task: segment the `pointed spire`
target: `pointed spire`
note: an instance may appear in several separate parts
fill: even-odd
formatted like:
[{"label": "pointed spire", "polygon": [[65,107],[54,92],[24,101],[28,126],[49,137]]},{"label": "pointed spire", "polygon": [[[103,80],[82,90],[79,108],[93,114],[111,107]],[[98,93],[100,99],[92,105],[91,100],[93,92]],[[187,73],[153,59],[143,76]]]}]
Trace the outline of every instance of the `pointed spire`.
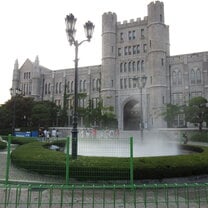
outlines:
[{"label": "pointed spire", "polygon": [[35,59],[35,65],[39,66],[39,59],[38,54]]},{"label": "pointed spire", "polygon": [[19,68],[18,59],[16,59],[15,62],[14,66],[14,70],[18,70]]}]

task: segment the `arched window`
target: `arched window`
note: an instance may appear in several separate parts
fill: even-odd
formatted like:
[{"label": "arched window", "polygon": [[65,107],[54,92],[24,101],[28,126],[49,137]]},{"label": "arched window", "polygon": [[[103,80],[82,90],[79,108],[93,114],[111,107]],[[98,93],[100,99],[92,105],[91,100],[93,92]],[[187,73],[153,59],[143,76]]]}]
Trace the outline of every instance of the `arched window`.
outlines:
[{"label": "arched window", "polygon": [[58,94],[58,81],[56,84],[56,94]]},{"label": "arched window", "polygon": [[140,61],[137,61],[137,71],[140,71]]},{"label": "arched window", "polygon": [[82,80],[80,80],[79,85],[79,91],[82,92]]},{"label": "arched window", "polygon": [[144,72],[144,60],[142,60],[141,63],[141,72]]},{"label": "arched window", "polygon": [[74,83],[75,82],[71,81],[71,92],[75,91],[74,90]]},{"label": "arched window", "polygon": [[59,86],[59,93],[63,92],[62,91],[62,83],[60,81]]},{"label": "arched window", "polygon": [[96,81],[96,90],[99,91],[100,89],[100,80],[98,78]]},{"label": "arched window", "polygon": [[67,91],[69,94],[70,90],[70,82],[68,80],[67,85]]},{"label": "arched window", "polygon": [[120,73],[124,72],[123,71],[123,63],[120,63]]},{"label": "arched window", "polygon": [[195,84],[195,72],[193,68],[191,71],[190,78],[191,84]]},{"label": "arched window", "polygon": [[181,71],[178,71],[178,85],[182,85],[182,75]]},{"label": "arched window", "polygon": [[51,87],[49,82],[48,87],[48,94],[52,93],[51,92]]},{"label": "arched window", "polygon": [[131,62],[129,62],[128,65],[128,71],[131,72]]},{"label": "arched window", "polygon": [[45,94],[47,94],[47,82],[45,85]]},{"label": "arched window", "polygon": [[200,69],[197,69],[196,74],[196,80],[197,84],[200,84],[201,82],[201,73]]},{"label": "arched window", "polygon": [[96,81],[97,80],[93,79],[93,84],[92,82],[93,86],[93,92],[96,88]]},{"label": "arched window", "polygon": [[127,70],[127,65],[128,64],[124,63],[124,72],[128,71]]},{"label": "arched window", "polygon": [[83,91],[86,92],[86,80],[84,80],[83,83]]},{"label": "arched window", "polygon": [[177,72],[173,71],[172,76],[172,84],[175,85],[176,85],[177,81],[176,73]]},{"label": "arched window", "polygon": [[134,61],[132,64],[133,72],[137,71],[136,70],[136,66]]}]

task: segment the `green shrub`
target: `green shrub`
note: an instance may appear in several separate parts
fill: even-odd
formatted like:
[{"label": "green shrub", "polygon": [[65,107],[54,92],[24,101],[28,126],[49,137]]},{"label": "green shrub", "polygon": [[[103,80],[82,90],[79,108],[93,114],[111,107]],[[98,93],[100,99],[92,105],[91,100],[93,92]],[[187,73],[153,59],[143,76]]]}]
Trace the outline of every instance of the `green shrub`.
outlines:
[{"label": "green shrub", "polygon": [[0,141],[0,150],[5,149],[7,147],[7,143],[6,143],[2,141]]},{"label": "green shrub", "polygon": [[[21,145],[34,142],[38,140],[36,138],[28,137],[15,137],[11,136],[11,143],[13,144],[17,144]],[[7,141],[8,141],[8,138],[10,137],[6,136],[2,136],[3,139]]]},{"label": "green shrub", "polygon": [[190,140],[192,141],[207,142],[208,142],[208,132],[206,131],[194,131],[196,132],[192,132],[190,135]]},{"label": "green shrub", "polygon": [[[208,174],[208,147],[202,147],[186,145],[180,147],[195,151],[197,152],[189,155],[170,156],[152,157],[134,158],[134,179],[157,179],[175,177],[182,177],[203,174]],[[75,161],[70,158],[69,167],[70,177],[79,179],[80,180],[110,180],[129,179],[129,169],[130,163],[129,158],[98,157],[86,156],[79,156]],[[54,151],[44,148],[49,144],[38,142],[33,142],[20,146],[13,151],[11,155],[12,162],[16,165],[23,168],[43,174],[56,175],[64,176],[66,167],[65,165],[66,155],[62,152]]]}]

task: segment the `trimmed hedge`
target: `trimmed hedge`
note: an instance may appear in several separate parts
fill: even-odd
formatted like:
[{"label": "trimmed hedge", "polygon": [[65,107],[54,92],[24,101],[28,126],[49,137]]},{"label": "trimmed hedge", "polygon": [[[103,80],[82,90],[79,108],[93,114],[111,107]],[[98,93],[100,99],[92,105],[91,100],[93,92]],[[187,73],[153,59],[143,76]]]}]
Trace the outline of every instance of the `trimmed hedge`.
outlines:
[{"label": "trimmed hedge", "polygon": [[[208,174],[208,147],[203,147],[186,145],[182,145],[181,148],[190,149],[199,152],[188,155],[169,156],[153,157],[134,158],[134,179],[158,179],[174,177],[181,177],[204,174]],[[100,157],[78,156],[76,160],[70,160],[69,170],[71,178],[75,178],[81,180],[117,180],[122,179],[129,180],[129,165],[130,163],[129,158]],[[66,155],[62,152],[54,151],[44,148],[49,144],[38,142],[33,142],[18,147],[12,152],[11,157],[13,163],[18,166],[29,170],[38,172],[42,174],[56,175],[65,176],[66,166],[65,168]]]},{"label": "trimmed hedge", "polygon": [[7,143],[6,143],[2,141],[0,141],[0,150],[5,149],[7,147]]}]

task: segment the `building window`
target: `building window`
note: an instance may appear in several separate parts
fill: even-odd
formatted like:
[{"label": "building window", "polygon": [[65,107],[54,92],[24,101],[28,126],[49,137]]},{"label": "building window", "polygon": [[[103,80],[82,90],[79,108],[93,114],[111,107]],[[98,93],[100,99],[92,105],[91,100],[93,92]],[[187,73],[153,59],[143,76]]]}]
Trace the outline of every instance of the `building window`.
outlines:
[{"label": "building window", "polygon": [[133,73],[134,72],[136,71],[136,65],[134,61],[132,64]]},{"label": "building window", "polygon": [[56,83],[56,94],[58,94],[58,83]]},{"label": "building window", "polygon": [[201,73],[200,69],[197,69],[196,74],[196,82],[197,84],[201,84]]},{"label": "building window", "polygon": [[161,65],[164,66],[164,60],[165,59],[161,58]]},{"label": "building window", "polygon": [[191,72],[190,77],[191,84],[195,84],[195,72],[192,68]]},{"label": "building window", "polygon": [[137,61],[137,71],[140,71],[140,61]]},{"label": "building window", "polygon": [[60,81],[59,86],[59,93],[63,92],[62,91],[62,83]]},{"label": "building window", "polygon": [[140,52],[140,45],[137,45],[137,54],[141,53]]},{"label": "building window", "polygon": [[82,92],[82,80],[80,80],[79,85],[79,91]]},{"label": "building window", "polygon": [[74,90],[74,82],[72,80],[71,85],[71,92],[75,91]]},{"label": "building window", "polygon": [[120,79],[120,89],[123,89],[123,79]]},{"label": "building window", "polygon": [[177,72],[173,71],[172,76],[172,84],[175,85],[176,85],[177,81],[176,73]]},{"label": "building window", "polygon": [[128,54],[131,55],[131,46],[129,46],[128,49]]},{"label": "building window", "polygon": [[134,29],[132,32],[132,39],[134,40],[136,38],[136,34]]},{"label": "building window", "polygon": [[129,78],[128,80],[129,84],[129,88],[133,87],[132,86],[132,78]]},{"label": "building window", "polygon": [[123,32],[121,32],[120,35],[120,41],[123,41]]},{"label": "building window", "polygon": [[121,56],[121,48],[118,48],[118,56]]},{"label": "building window", "polygon": [[124,49],[124,54],[127,55],[128,53],[128,49],[127,45]]},{"label": "building window", "polygon": [[178,73],[178,85],[182,85],[182,74],[180,70]]},{"label": "building window", "polygon": [[127,80],[128,79],[124,78],[124,87],[126,90],[127,86]]},{"label": "building window", "polygon": [[142,60],[141,63],[141,72],[144,72],[144,60]]},{"label": "building window", "polygon": [[128,64],[124,63],[124,72],[128,71],[127,70],[127,65]]},{"label": "building window", "polygon": [[96,88],[96,82],[94,78],[93,80],[93,84],[92,82],[93,88],[93,92]]},{"label": "building window", "polygon": [[51,87],[49,82],[48,87],[48,94],[52,93],[51,92]]},{"label": "building window", "polygon": [[160,22],[163,22],[163,17],[161,13],[160,16]]},{"label": "building window", "polygon": [[144,44],[143,47],[143,52],[146,53],[147,51],[147,44]]},{"label": "building window", "polygon": [[128,39],[131,40],[132,38],[132,32],[130,30],[128,33]]},{"label": "building window", "polygon": [[67,93],[71,92],[70,91],[70,82],[68,80],[67,85]]},{"label": "building window", "polygon": [[135,55],[137,52],[137,46],[134,45],[133,48],[133,54]]},{"label": "building window", "polygon": [[129,62],[128,65],[128,71],[131,72],[131,62]]},{"label": "building window", "polygon": [[120,63],[120,73],[124,72],[123,71],[123,63]]},{"label": "building window", "polygon": [[145,37],[144,34],[144,29],[141,29],[141,38],[143,39]]},{"label": "building window", "polygon": [[47,84],[45,84],[45,94],[47,94]]},{"label": "building window", "polygon": [[84,80],[83,83],[83,91],[86,92],[86,80]]}]

